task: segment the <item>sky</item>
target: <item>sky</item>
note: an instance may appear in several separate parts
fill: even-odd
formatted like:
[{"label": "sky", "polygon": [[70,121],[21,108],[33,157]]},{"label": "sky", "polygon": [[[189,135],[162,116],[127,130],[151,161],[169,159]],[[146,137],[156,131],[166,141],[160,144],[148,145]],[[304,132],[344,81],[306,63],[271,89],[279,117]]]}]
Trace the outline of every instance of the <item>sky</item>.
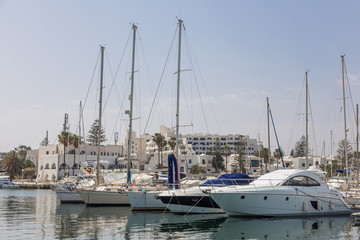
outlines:
[{"label": "sky", "polygon": [[[259,140],[267,147],[266,100],[268,96],[280,146],[287,155],[305,132],[305,71],[308,71],[310,103],[309,118],[309,145],[315,155],[335,153],[339,141],[344,138],[344,116],[342,104],[342,88],[341,55],[345,55],[346,110],[348,137],[351,143],[355,143],[356,129],[354,107],[359,102],[360,80],[360,60],[359,1],[285,1],[199,0],[167,1],[163,0],[107,1],[83,0],[73,1],[17,0],[13,1],[0,0],[0,76],[1,82],[0,105],[0,152],[7,152],[20,145],[26,145],[36,150],[48,131],[50,144],[57,143],[57,135],[62,131],[65,112],[69,115],[69,127],[71,132],[78,133],[80,101],[85,105],[83,115],[84,129],[86,134],[94,120],[98,118],[99,85],[100,73],[98,61],[100,46],[105,46],[104,67],[103,122],[109,145],[114,143],[114,132],[119,132],[119,141],[123,141],[129,117],[123,114],[129,107],[128,100],[131,68],[132,24],[137,25],[134,84],[134,131],[139,135],[145,133],[153,134],[159,131],[159,125],[175,126],[177,59],[177,31],[178,19],[182,19],[185,27],[182,36],[180,106],[180,133],[241,134]],[[272,149],[277,148],[274,132],[271,128],[270,144]],[[155,98],[154,109],[150,111]]]}]

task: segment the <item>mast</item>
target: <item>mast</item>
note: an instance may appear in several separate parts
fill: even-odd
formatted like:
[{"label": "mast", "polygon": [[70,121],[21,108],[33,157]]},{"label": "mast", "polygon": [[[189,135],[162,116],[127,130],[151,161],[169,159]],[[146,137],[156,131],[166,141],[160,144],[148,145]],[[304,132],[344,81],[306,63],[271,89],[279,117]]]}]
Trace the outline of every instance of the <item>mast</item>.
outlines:
[{"label": "mast", "polygon": [[100,80],[100,87],[99,106],[99,122],[98,131],[97,142],[98,146],[97,151],[97,175],[96,173],[97,180],[96,184],[99,185],[100,183],[100,177],[101,179],[100,172],[101,168],[100,167],[100,154],[101,148],[100,150],[101,140],[101,136],[102,118],[102,100],[103,82],[103,75],[104,51],[105,47],[103,46],[101,46],[101,61]]},{"label": "mast", "polygon": [[308,73],[307,71],[305,72],[306,78],[306,134],[305,139],[306,137],[305,148],[305,169],[308,169],[309,165],[308,152]]},{"label": "mast", "polygon": [[344,132],[345,136],[344,143],[345,161],[346,169],[346,176],[348,182],[348,169],[349,171],[348,164],[347,146],[347,135],[346,118],[346,112],[345,95],[345,90],[344,73],[344,55],[341,56],[342,66],[342,78],[343,96],[343,101],[344,119]]},{"label": "mast", "polygon": [[179,26],[179,30],[178,49],[178,60],[177,79],[177,100],[176,119],[176,156],[179,156],[179,115],[179,108],[180,90],[180,84],[181,58],[181,36],[183,21],[180,19],[178,19]]},{"label": "mast", "polygon": [[129,98],[130,102],[129,121],[129,126],[128,143],[128,147],[127,166],[127,183],[131,185],[131,163],[132,143],[132,130],[133,110],[133,102],[134,82],[134,77],[135,57],[135,47],[136,33],[137,27],[134,23],[132,26],[133,32],[133,42],[132,57],[132,61],[131,80],[131,90]]},{"label": "mast", "polygon": [[266,169],[266,172],[269,172],[270,170],[270,161],[271,157],[270,144],[270,124],[269,109],[270,111],[269,103],[269,99],[267,96],[267,116],[268,132],[268,165],[269,169]]},{"label": "mast", "polygon": [[358,159],[359,155],[359,114],[358,103],[356,106],[356,139],[357,149],[356,147],[357,151],[356,155],[357,169],[357,185],[359,185],[359,157]]},{"label": "mast", "polygon": [[333,165],[333,160],[332,149],[333,145],[332,134],[332,129],[330,132],[330,145],[331,151],[330,149],[331,163],[331,175],[330,173],[332,179]]}]

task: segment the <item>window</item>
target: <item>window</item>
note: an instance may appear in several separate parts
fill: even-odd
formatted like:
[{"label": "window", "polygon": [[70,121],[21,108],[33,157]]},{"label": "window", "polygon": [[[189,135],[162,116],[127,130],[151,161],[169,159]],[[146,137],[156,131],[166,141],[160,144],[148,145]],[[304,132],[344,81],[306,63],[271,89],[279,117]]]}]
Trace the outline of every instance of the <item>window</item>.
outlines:
[{"label": "window", "polygon": [[189,158],[189,164],[193,163],[192,162],[191,158],[190,160]]},{"label": "window", "polygon": [[283,185],[284,186],[300,186],[309,187],[320,186],[320,183],[319,183],[315,180],[309,177],[305,176],[296,176],[286,181]]},{"label": "window", "polygon": [[202,164],[206,164],[206,163],[205,159],[202,159]]}]

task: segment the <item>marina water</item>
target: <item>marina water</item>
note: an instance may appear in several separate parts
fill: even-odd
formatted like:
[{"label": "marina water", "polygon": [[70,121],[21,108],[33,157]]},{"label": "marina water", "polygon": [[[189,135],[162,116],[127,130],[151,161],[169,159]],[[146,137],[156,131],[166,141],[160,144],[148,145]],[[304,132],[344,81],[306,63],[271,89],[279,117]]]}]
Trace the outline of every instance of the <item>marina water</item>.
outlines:
[{"label": "marina water", "polygon": [[60,204],[54,191],[50,190],[12,190],[0,189],[0,239],[127,239],[251,239],[360,239],[360,226],[354,225],[350,216],[324,217],[298,218],[226,218],[224,214],[176,215],[171,213],[155,212],[132,212],[130,207],[87,207],[82,204]]}]

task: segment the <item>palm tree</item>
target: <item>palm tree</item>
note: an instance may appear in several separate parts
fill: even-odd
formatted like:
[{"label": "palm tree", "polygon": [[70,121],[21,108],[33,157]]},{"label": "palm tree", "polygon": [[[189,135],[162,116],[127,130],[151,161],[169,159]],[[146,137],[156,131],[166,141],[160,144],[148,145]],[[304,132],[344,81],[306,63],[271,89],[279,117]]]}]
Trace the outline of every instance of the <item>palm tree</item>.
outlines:
[{"label": "palm tree", "polygon": [[222,149],[222,153],[225,154],[226,161],[225,166],[225,170],[227,173],[227,168],[228,162],[227,158],[229,154],[230,152],[231,154],[231,150],[229,146],[227,145],[225,145]]},{"label": "palm tree", "polygon": [[3,168],[9,174],[11,179],[12,179],[21,172],[23,165],[21,160],[18,155],[18,153],[14,150],[12,150],[3,157],[1,164],[1,168]]},{"label": "palm tree", "polygon": [[[154,135],[152,140],[154,141],[158,148],[158,165],[160,165],[160,152],[162,152],[162,149],[164,145],[164,142],[166,142],[165,137],[160,133],[155,133],[155,135]],[[162,166],[162,162],[161,160],[161,164]],[[166,144],[165,145],[166,147]]]},{"label": "palm tree", "polygon": [[62,143],[64,147],[64,159],[63,163],[64,169],[63,167],[64,173],[64,178],[65,176],[65,168],[66,164],[65,162],[66,148],[69,144],[70,140],[70,136],[69,132],[65,131],[62,131],[58,136],[58,141],[61,145]]},{"label": "palm tree", "polygon": [[81,137],[75,134],[71,134],[70,139],[70,144],[74,146],[74,157],[73,172],[73,176],[75,175],[74,172],[75,174],[76,162],[76,150],[79,146],[81,138]]},{"label": "palm tree", "polygon": [[172,139],[168,140],[168,144],[170,147],[173,152],[176,146],[176,138],[175,137],[171,137],[171,138]]}]

